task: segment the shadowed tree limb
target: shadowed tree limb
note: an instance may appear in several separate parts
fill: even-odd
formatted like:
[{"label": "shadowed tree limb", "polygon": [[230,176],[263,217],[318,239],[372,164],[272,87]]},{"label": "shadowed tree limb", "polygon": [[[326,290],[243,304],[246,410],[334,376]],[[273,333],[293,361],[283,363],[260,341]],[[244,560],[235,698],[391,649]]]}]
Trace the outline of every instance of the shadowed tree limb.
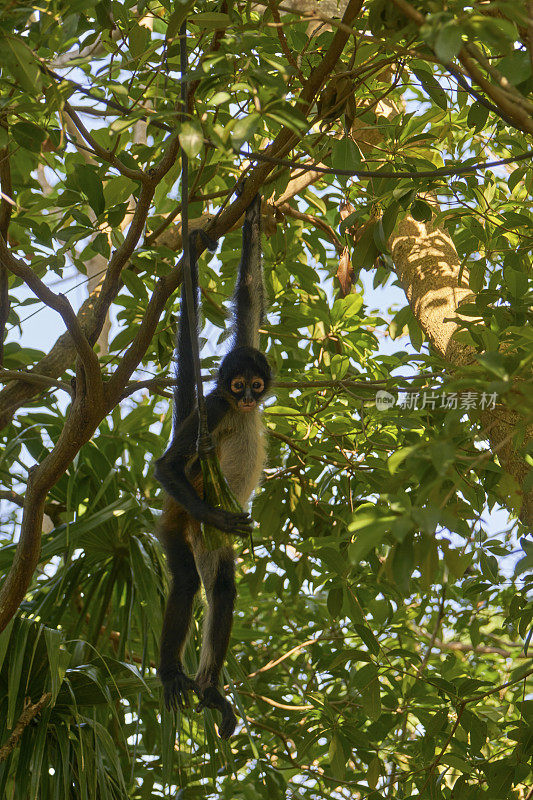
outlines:
[{"label": "shadowed tree limb", "polygon": [[51,693],[44,693],[38,702],[34,704],[28,703],[21,714],[8,740],[0,749],[0,763],[6,760],[15,748],[20,740],[24,731],[27,726],[48,703],[51,698]]}]

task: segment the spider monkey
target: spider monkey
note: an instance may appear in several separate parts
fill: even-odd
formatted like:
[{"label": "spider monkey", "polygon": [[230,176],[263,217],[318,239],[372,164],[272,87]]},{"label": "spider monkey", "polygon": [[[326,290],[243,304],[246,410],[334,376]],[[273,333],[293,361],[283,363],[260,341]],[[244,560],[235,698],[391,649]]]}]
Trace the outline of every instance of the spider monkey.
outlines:
[{"label": "spider monkey", "polygon": [[[162,683],[167,709],[188,706],[188,692],[193,690],[200,699],[199,708],[206,707],[221,711],[220,738],[229,738],[237,725],[232,706],[219,690],[218,683],[229,641],[236,594],[233,547],[224,547],[208,552],[203,541],[200,523],[207,523],[225,532],[246,537],[251,531],[252,520],[246,512],[236,513],[209,506],[202,497],[202,479],[197,452],[198,413],[185,294],[182,292],[178,338],[173,434],[169,447],[155,465],[155,474],[166,493],[158,534],[166,551],[172,582],[163,621],[158,674]],[[258,194],[246,211],[242,232],[242,251],[233,304],[235,330],[232,348],[220,365],[215,389],[206,396],[207,419],[223,474],[237,500],[244,506],[258,483],[263,469],[265,454],[260,404],[271,383],[271,371],[265,356],[259,350],[259,327],[264,315],[264,295],[260,235],[261,200]],[[207,602],[198,672],[193,680],[185,674],[181,661],[191,619],[194,598],[202,580]],[[190,263],[193,267],[194,302],[197,320],[198,290],[198,272],[196,260],[196,239],[191,237]]]}]

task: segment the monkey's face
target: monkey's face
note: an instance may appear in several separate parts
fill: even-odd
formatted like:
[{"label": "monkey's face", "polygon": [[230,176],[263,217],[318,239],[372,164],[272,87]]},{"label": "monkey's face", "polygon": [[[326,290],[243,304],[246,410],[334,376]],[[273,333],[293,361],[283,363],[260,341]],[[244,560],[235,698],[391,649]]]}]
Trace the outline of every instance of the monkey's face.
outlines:
[{"label": "monkey's face", "polygon": [[233,349],[223,360],[219,370],[217,383],[219,389],[227,398],[235,409],[244,413],[253,411],[269,389],[272,381],[272,373],[269,365],[263,353],[252,347],[243,346]]},{"label": "monkey's face", "polygon": [[237,409],[244,413],[252,411],[257,405],[265,391],[265,382],[261,376],[250,374],[239,374],[232,378],[230,384],[230,391],[232,399]]}]

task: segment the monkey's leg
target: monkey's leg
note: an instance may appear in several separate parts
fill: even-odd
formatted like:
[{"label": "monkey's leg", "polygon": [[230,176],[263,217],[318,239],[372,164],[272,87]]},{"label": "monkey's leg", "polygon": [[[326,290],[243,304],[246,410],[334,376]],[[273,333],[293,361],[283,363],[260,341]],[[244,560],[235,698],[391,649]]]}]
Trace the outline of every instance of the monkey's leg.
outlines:
[{"label": "monkey's leg", "polygon": [[233,734],[236,724],[236,719],[232,706],[218,688],[219,679],[229,642],[233,617],[233,612],[236,595],[233,550],[229,548],[222,548],[215,551],[202,553],[197,561],[204,585],[207,601],[206,615],[204,625],[199,669],[195,679],[200,692],[200,708],[205,707],[215,709],[221,712],[222,718],[219,727],[220,738],[228,738]]},{"label": "monkey's leg", "polygon": [[197,689],[195,682],[184,673],[181,659],[190,626],[194,597],[200,586],[200,580],[192,552],[183,534],[183,525],[172,530],[168,528],[169,515],[163,515],[160,533],[167,555],[168,564],[172,575],[172,587],[168,598],[163,621],[160,649],[160,662],[158,673],[163,686],[165,704],[168,709],[183,708],[189,704],[188,691]]}]

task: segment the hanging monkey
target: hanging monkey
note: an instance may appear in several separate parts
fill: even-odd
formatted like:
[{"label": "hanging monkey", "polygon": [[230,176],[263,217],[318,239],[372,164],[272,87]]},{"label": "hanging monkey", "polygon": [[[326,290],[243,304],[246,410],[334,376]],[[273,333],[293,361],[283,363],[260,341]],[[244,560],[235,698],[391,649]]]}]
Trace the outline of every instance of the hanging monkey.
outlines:
[{"label": "hanging monkey", "polygon": [[[252,520],[246,512],[236,513],[209,506],[202,497],[202,479],[197,451],[198,411],[185,294],[182,290],[178,339],[173,434],[169,447],[155,465],[155,474],[166,493],[159,531],[172,577],[172,584],[163,621],[158,674],[162,683],[167,709],[188,706],[188,692],[195,691],[200,700],[200,706],[219,710],[222,716],[218,731],[222,739],[231,736],[236,726],[236,718],[232,706],[219,690],[219,679],[229,641],[236,594],[233,547],[224,547],[211,551],[206,550],[201,531],[202,522],[238,536],[247,536],[251,531]],[[232,348],[223,360],[218,371],[216,387],[205,399],[208,423],[222,471],[231,490],[241,505],[245,506],[260,479],[265,459],[260,404],[271,383],[271,370],[263,353],[259,351],[259,327],[264,315],[264,295],[260,235],[261,198],[257,194],[246,212],[242,232],[242,252],[233,304],[235,331]],[[193,680],[185,674],[181,660],[190,624],[194,598],[202,581],[207,601],[198,672]],[[198,288],[195,237],[191,237],[190,262],[192,266],[195,314],[197,320]]]}]

